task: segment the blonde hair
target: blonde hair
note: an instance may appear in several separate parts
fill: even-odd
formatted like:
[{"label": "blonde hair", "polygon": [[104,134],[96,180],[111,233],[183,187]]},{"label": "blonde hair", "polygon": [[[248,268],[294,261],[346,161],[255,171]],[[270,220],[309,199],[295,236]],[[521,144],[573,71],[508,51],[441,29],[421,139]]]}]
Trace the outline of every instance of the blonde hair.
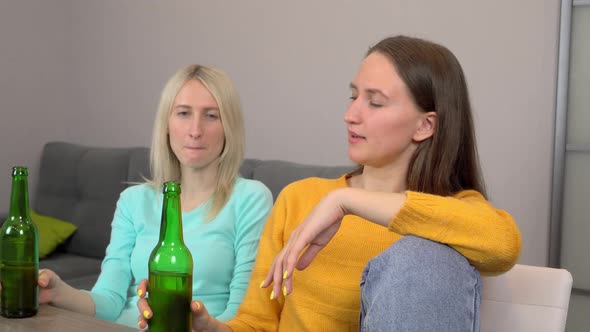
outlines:
[{"label": "blonde hair", "polygon": [[217,161],[217,177],[215,189],[208,204],[208,209],[207,221],[214,219],[228,201],[244,157],[245,143],[245,132],[239,96],[230,78],[222,71],[218,69],[194,64],[178,71],[166,84],[162,92],[154,124],[150,156],[150,167],[152,178],[147,180],[148,184],[159,190],[166,181],[180,181],[181,174],[179,161],[170,146],[168,135],[168,122],[176,96],[184,84],[190,80],[198,80],[208,89],[218,105],[225,138],[223,149]]}]

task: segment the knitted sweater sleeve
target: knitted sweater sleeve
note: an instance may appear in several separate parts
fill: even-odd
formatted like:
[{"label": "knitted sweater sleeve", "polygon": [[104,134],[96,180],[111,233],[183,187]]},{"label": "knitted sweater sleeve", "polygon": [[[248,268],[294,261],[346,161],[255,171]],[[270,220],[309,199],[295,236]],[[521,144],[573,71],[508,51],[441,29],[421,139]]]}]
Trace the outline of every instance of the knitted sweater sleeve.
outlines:
[{"label": "knitted sweater sleeve", "polygon": [[521,235],[512,217],[505,211],[496,209],[477,191],[467,190],[450,197],[446,197],[410,191],[406,192],[407,200],[398,213],[389,224],[389,230],[402,235],[413,235],[418,236],[449,245],[466,257],[482,274],[498,274],[509,270],[516,262],[519,256],[521,248]]}]

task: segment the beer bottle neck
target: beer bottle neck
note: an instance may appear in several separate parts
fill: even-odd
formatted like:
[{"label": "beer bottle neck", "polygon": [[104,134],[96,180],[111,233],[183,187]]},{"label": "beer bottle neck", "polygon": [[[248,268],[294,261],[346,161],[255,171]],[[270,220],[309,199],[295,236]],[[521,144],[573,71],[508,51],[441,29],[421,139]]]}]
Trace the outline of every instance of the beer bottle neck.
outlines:
[{"label": "beer bottle neck", "polygon": [[13,175],[11,196],[10,205],[9,216],[21,219],[30,219],[29,211],[28,190],[28,183],[26,175]]},{"label": "beer bottle neck", "polygon": [[174,246],[183,243],[182,218],[180,202],[180,194],[176,192],[169,192],[164,194],[161,224],[160,235],[160,243]]}]

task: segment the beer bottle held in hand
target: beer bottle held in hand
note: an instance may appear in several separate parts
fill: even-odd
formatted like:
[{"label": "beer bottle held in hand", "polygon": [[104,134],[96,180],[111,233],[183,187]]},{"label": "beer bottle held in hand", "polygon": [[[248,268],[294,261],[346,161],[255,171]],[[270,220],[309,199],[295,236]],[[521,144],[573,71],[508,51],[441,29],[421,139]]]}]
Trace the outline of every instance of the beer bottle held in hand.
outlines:
[{"label": "beer bottle held in hand", "polygon": [[159,240],[152,252],[148,263],[149,275],[149,288],[148,301],[153,313],[148,323],[150,332],[176,331],[181,332],[190,332],[192,320],[190,306],[192,299],[192,283],[193,262],[191,253],[183,242],[182,213],[180,199],[181,188],[179,182],[165,182],[163,190],[164,195]]},{"label": "beer bottle held in hand", "polygon": [[22,318],[32,316],[37,313],[39,288],[37,283],[39,263],[38,238],[38,231],[30,216],[28,198],[28,172],[26,167],[14,167],[12,175],[12,186],[9,216],[1,228],[0,239],[0,282],[2,287],[0,298],[0,315],[10,318]]}]

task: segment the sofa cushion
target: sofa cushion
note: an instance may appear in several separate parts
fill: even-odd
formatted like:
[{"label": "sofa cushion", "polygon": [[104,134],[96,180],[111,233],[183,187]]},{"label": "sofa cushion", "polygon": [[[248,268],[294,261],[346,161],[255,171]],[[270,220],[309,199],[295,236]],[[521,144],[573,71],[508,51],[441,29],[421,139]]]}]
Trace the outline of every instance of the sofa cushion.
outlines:
[{"label": "sofa cushion", "polygon": [[98,275],[101,270],[101,259],[84,257],[78,255],[60,252],[55,252],[39,262],[40,269],[49,268],[58,274],[62,280],[68,281],[71,279],[79,278],[91,275]]},{"label": "sofa cushion", "polygon": [[150,152],[149,148],[141,147],[136,148],[131,148],[130,151],[128,173],[128,185],[131,184],[144,183],[146,178],[150,177],[149,152]]},{"label": "sofa cushion", "polygon": [[36,224],[39,236],[39,258],[43,258],[54,251],[55,249],[74,233],[77,227],[74,224],[51,217],[38,214],[31,209],[30,213],[32,221]]},{"label": "sofa cushion", "polygon": [[337,178],[342,175],[355,169],[355,165],[347,166],[322,166],[308,165],[285,161],[277,160],[264,160],[266,161],[246,160],[254,165],[251,178],[262,182],[272,191],[274,201],[282,189],[288,184],[298,180],[310,177]]},{"label": "sofa cushion", "polygon": [[77,277],[66,280],[68,284],[74,288],[79,289],[86,290],[90,291],[96,282],[98,278],[99,274],[91,274],[93,275],[89,275],[81,277]]},{"label": "sofa cushion", "polygon": [[[76,233],[63,245],[66,252],[97,258],[103,258],[110,238],[110,227],[119,193],[129,185],[129,178],[141,179],[140,175],[134,174],[132,178],[129,173],[134,171],[129,168],[138,166],[136,171],[145,170],[147,166],[138,167],[148,150],[144,148],[95,148],[60,142],[52,142],[45,146],[41,159],[37,193],[35,203],[35,210],[42,214],[70,221],[78,227]],[[132,161],[130,156],[135,156]]]},{"label": "sofa cushion", "polygon": [[242,164],[240,168],[240,175],[244,178],[248,179],[252,179],[254,170],[262,161],[258,159],[245,159]]}]

